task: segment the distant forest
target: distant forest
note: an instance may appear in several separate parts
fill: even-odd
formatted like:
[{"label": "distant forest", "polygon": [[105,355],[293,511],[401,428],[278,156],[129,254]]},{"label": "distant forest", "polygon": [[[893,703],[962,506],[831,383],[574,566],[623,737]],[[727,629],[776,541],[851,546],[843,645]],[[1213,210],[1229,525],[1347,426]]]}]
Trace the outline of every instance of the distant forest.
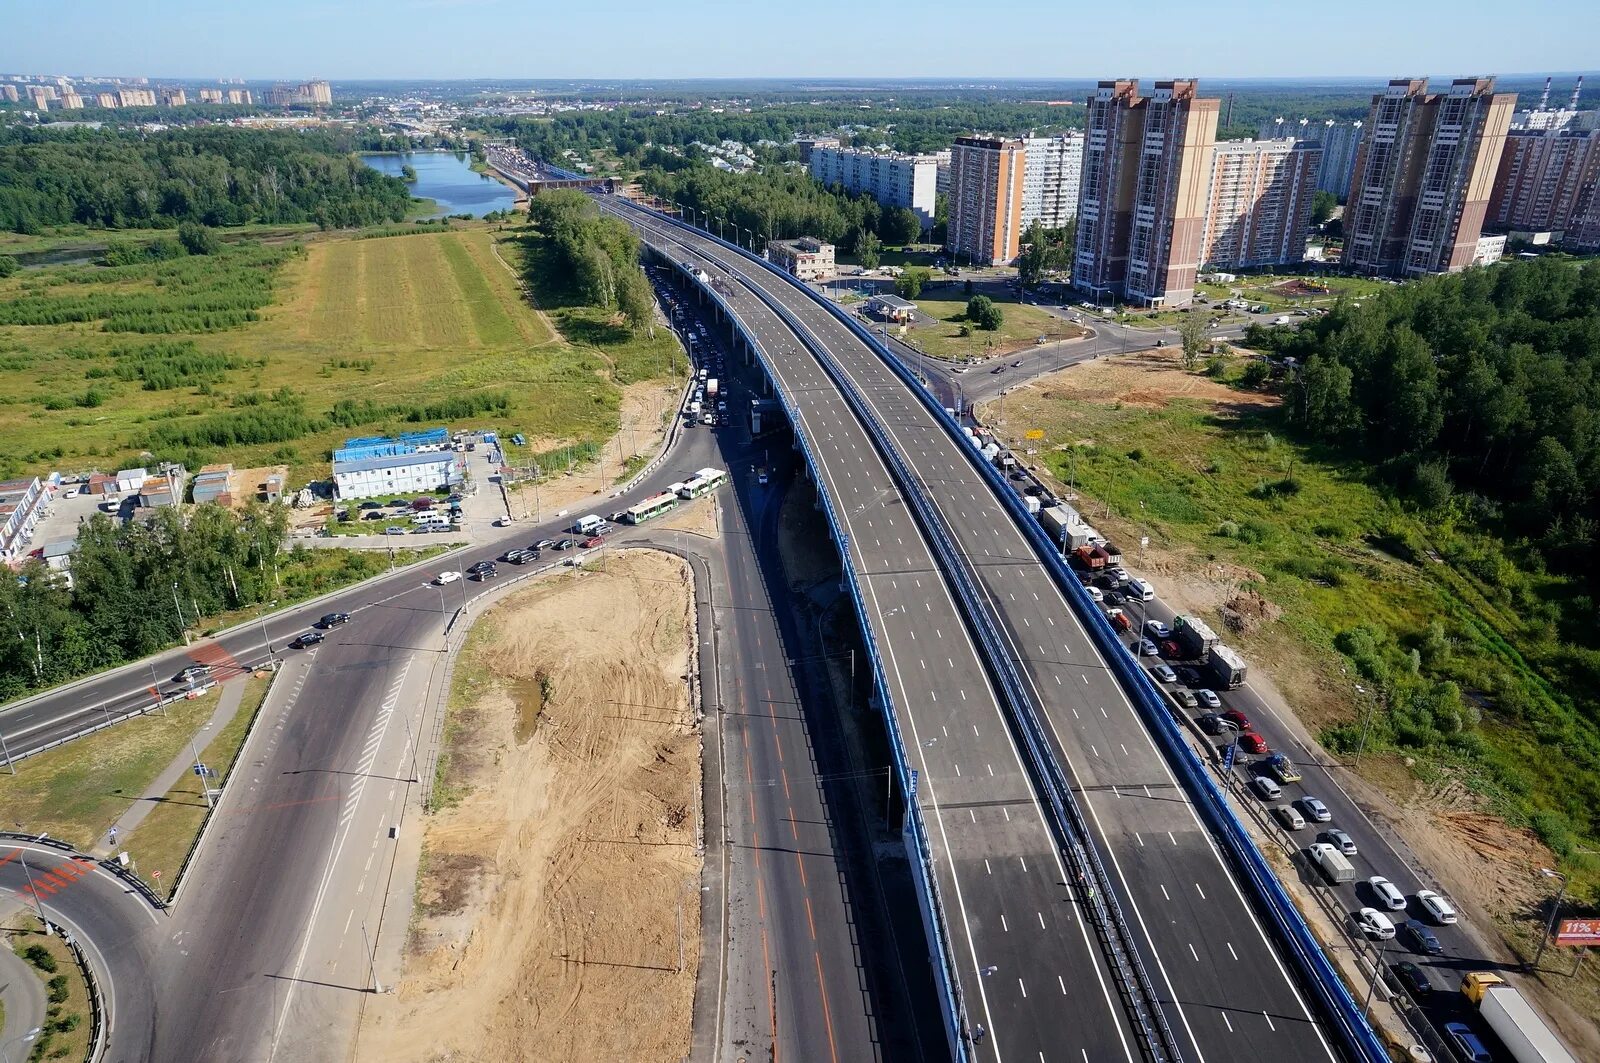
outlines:
[{"label": "distant forest", "polygon": [[31,234],[54,225],[79,224],[97,228],[175,228],[183,221],[218,227],[255,223],[316,223],[326,229],[403,220],[412,200],[406,183],[362,164],[352,153],[361,146],[353,136],[322,132],[297,132],[206,127],[147,134],[107,130],[30,128],[20,126],[0,129],[0,230]]}]

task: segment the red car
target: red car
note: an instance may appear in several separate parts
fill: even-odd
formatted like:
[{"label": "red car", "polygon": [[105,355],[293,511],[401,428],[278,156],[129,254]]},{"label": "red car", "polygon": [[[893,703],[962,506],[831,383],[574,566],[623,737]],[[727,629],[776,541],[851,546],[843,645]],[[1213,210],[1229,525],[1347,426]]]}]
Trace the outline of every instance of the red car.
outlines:
[{"label": "red car", "polygon": [[416,499],[411,502],[410,507],[412,510],[420,512],[429,510],[434,506],[435,502],[433,498],[424,496]]},{"label": "red car", "polygon": [[1237,710],[1231,710],[1221,713],[1223,718],[1232,722],[1242,731],[1247,731],[1253,728],[1247,716]]},{"label": "red car", "polygon": [[598,535],[587,538],[582,542],[582,546],[587,549],[591,549],[603,546],[605,541],[603,537]]},{"label": "red car", "polygon": [[1238,744],[1245,752],[1255,755],[1265,754],[1269,752],[1269,748],[1265,739],[1258,733],[1251,731],[1242,731],[1237,740]]}]

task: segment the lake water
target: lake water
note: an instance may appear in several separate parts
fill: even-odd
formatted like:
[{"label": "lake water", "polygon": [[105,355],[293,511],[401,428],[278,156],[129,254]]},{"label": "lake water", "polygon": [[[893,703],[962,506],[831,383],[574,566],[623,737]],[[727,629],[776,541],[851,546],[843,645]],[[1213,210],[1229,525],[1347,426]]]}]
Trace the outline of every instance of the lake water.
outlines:
[{"label": "lake water", "polygon": [[441,207],[436,216],[468,213],[477,218],[495,210],[509,210],[514,204],[514,192],[510,187],[495,179],[470,170],[470,156],[444,152],[417,152],[419,153],[362,155],[363,162],[384,173],[398,177],[402,176],[401,166],[409,164],[416,170],[417,179],[411,186],[412,196],[434,200]]}]

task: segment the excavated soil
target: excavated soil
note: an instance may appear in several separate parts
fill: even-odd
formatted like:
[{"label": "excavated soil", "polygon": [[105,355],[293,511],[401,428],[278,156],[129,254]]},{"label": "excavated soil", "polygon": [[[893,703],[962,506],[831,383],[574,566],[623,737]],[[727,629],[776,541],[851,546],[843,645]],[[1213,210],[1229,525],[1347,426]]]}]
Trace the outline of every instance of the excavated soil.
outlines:
[{"label": "excavated soil", "polygon": [[403,973],[394,993],[372,999],[364,1016],[356,1058],[370,1061],[542,1060],[590,1063],[683,1059],[688,1052],[699,937],[700,738],[688,686],[694,642],[692,584],[687,565],[652,551],[611,553],[605,569],[557,577],[510,596],[483,615],[458,663],[447,786],[465,796],[428,820],[415,910]]}]

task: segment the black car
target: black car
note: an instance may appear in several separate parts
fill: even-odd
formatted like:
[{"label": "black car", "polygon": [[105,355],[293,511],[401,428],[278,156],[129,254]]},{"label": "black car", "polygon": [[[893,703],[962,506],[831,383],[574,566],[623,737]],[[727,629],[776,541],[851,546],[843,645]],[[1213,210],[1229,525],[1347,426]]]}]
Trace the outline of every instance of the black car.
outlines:
[{"label": "black car", "polygon": [[1127,597],[1119,591],[1116,590],[1106,591],[1103,597],[1104,603],[1111,606],[1120,606],[1127,603]]},{"label": "black car", "polygon": [[578,544],[575,539],[569,538],[564,538],[554,544],[554,549],[561,551],[569,550]]},{"label": "black car", "polygon": [[1197,718],[1197,723],[1206,734],[1215,735],[1240,730],[1234,722],[1214,713],[1207,713]]},{"label": "black car", "polygon": [[323,642],[325,637],[321,632],[312,630],[302,633],[294,638],[288,645],[294,649],[300,649]]},{"label": "black car", "polygon": [[380,511],[369,511],[363,515],[363,520],[381,520],[388,519],[386,514]]},{"label": "black car", "polygon": [[496,565],[492,562],[486,560],[475,563],[468,568],[468,573],[478,573],[486,571],[493,571]]},{"label": "black car", "polygon": [[1444,949],[1439,939],[1428,926],[1414,919],[1407,919],[1399,924],[1397,931],[1398,937],[1406,942],[1413,952],[1433,956],[1443,955]]},{"label": "black car", "polygon": [[343,612],[337,612],[323,615],[318,622],[317,626],[326,629],[347,623],[351,619],[350,614]]},{"label": "black car", "polygon": [[210,668],[203,665],[184,667],[174,678],[177,682],[192,683],[210,678]]},{"label": "black car", "polygon": [[368,500],[370,501],[364,501],[359,504],[358,508],[362,510],[373,510],[383,508],[383,504],[376,501]]},{"label": "black car", "polygon": [[1391,969],[1395,977],[1414,999],[1421,1001],[1428,999],[1435,989],[1423,968],[1409,961],[1403,961],[1392,965]]},{"label": "black car", "polygon": [[552,548],[556,545],[556,540],[549,538],[545,538],[534,543],[531,548],[535,550],[540,550]]},{"label": "black car", "polygon": [[390,507],[395,508],[407,508],[410,504],[408,500],[396,498],[397,499],[392,499],[386,504]]}]

